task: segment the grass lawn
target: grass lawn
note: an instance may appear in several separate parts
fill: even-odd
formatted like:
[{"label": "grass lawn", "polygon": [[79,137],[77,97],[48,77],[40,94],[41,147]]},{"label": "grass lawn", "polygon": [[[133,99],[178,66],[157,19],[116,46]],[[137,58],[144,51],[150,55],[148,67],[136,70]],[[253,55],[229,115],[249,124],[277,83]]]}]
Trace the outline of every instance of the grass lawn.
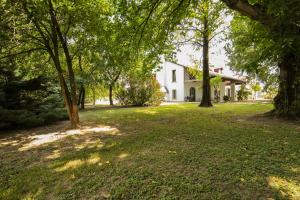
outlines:
[{"label": "grass lawn", "polygon": [[0,133],[0,199],[160,199],[300,199],[300,124],[286,122],[263,118],[261,114],[272,109],[272,105],[266,104],[220,104],[208,109],[200,108],[195,104],[180,104],[167,106],[138,108],[120,108],[89,110],[81,113],[82,126],[80,130],[69,130],[65,128],[69,122],[63,122],[55,125],[10,133]]}]

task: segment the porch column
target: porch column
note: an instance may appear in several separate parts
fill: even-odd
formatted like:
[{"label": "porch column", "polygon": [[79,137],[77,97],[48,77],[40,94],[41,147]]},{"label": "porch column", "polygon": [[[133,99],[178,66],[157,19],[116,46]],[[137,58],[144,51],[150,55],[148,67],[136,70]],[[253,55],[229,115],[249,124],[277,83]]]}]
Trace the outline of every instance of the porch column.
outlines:
[{"label": "porch column", "polygon": [[230,95],[231,101],[235,101],[236,100],[235,89],[235,84],[233,81],[231,84],[230,94],[231,93]]},{"label": "porch column", "polygon": [[225,95],[225,82],[221,82],[220,85],[220,102],[224,102],[223,98]]}]

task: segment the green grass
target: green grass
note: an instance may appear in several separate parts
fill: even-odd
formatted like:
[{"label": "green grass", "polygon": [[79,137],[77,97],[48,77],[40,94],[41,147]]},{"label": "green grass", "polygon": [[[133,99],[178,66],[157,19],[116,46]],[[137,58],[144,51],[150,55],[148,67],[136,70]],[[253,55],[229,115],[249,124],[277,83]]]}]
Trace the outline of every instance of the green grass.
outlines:
[{"label": "green grass", "polygon": [[[272,109],[270,104],[220,104],[208,109],[200,108],[195,104],[181,104],[179,105],[139,108],[121,108],[90,110],[81,113],[82,126],[81,131],[72,133],[64,131],[65,123],[44,128],[38,128],[26,131],[20,131],[18,135],[7,135],[0,137],[0,199],[158,199],[300,199],[300,124],[264,118],[261,114]],[[62,131],[52,137],[48,136],[55,131]],[[103,126],[107,129],[92,129]]]}]

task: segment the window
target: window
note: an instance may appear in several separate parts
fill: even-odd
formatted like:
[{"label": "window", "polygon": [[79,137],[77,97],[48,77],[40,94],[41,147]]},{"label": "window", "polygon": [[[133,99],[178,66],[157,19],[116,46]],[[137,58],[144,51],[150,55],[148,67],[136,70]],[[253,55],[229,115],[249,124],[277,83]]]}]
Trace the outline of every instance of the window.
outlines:
[{"label": "window", "polygon": [[177,98],[176,90],[172,90],[172,99],[176,100]]},{"label": "window", "polygon": [[172,82],[176,82],[176,70],[172,70]]}]

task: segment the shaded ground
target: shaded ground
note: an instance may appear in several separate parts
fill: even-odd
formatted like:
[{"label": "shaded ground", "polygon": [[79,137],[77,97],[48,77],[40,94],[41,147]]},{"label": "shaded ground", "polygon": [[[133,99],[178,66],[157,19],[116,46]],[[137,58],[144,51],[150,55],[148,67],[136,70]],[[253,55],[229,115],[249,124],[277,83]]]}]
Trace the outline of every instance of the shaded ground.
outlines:
[{"label": "shaded ground", "polygon": [[68,131],[66,122],[51,126],[10,133],[0,133],[0,199],[156,199],[300,199],[300,125],[264,118],[259,115],[273,108],[268,104],[221,104],[209,109],[200,108],[195,104],[182,104],[157,107],[109,109],[89,110],[81,113],[82,125],[81,129]]}]

